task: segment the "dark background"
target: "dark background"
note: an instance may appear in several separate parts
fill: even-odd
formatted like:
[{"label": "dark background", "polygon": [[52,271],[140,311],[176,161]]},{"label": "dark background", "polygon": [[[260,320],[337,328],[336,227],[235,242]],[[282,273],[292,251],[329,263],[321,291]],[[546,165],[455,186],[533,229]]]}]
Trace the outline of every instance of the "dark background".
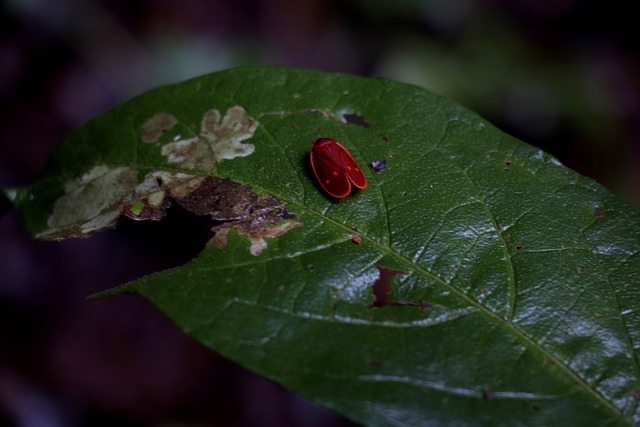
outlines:
[{"label": "dark background", "polygon": [[[390,78],[419,85],[463,103],[509,133],[557,156],[565,165],[595,179],[640,208],[640,106],[638,94],[640,63],[637,16],[626,1],[528,0],[305,0],[117,0],[8,0],[0,8],[0,187],[29,185],[43,169],[50,149],[89,118],[150,88],[241,65],[288,65]],[[191,341],[145,301],[133,295],[87,302],[87,295],[189,260],[206,241],[206,223],[195,221],[176,207],[162,223],[130,223],[88,239],[53,243],[31,242],[14,211],[0,217],[0,425],[35,427],[76,426],[346,426],[350,423],[237,366]]]}]

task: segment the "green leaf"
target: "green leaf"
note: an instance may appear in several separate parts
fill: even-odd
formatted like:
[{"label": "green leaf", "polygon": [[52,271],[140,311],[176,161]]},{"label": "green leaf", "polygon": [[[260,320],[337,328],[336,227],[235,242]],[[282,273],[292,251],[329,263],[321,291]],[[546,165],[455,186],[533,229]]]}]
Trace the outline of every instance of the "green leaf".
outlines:
[{"label": "green leaf", "polygon": [[[115,224],[122,214],[135,219],[161,219],[169,202],[214,219],[215,238],[196,259],[182,267],[143,278],[109,293],[136,292],[148,299],[192,337],[233,360],[365,425],[552,425],[615,426],[639,424],[640,373],[637,350],[640,344],[640,216],[626,203],[593,181],[565,168],[553,157],[505,134],[457,104],[419,88],[389,81],[282,68],[248,68],[220,72],[149,92],[92,120],[57,147],[44,179],[30,188],[4,191],[21,212],[28,230],[43,239],[86,235]],[[312,140],[328,136],[342,143],[366,171],[369,187],[336,201],[321,190],[307,161]],[[381,271],[391,276],[389,290],[378,282]]]}]

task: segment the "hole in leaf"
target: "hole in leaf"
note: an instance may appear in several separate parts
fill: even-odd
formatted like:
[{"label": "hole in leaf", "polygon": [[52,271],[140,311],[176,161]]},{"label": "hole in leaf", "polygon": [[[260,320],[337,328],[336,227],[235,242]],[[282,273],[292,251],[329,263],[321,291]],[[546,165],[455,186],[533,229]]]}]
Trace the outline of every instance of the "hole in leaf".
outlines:
[{"label": "hole in leaf", "polygon": [[396,275],[403,275],[407,274],[406,272],[394,270],[379,266],[375,266],[379,271],[379,277],[373,285],[373,292],[375,299],[373,305],[375,307],[382,307],[390,305],[397,305],[390,301],[389,296],[391,288],[391,278]]},{"label": "hole in leaf", "polygon": [[153,259],[153,265],[147,275],[157,270],[181,266],[197,256],[204,248],[213,235],[212,228],[214,221],[207,217],[195,215],[177,204],[173,204],[167,211],[162,221],[135,221],[127,218],[122,221],[114,234],[122,234],[131,241],[134,252],[140,254],[140,259]]},{"label": "hole in leaf", "polygon": [[[248,187],[229,180],[215,177],[199,177],[185,174],[175,175],[158,173],[156,177],[151,174],[151,181],[156,183],[155,188],[141,184],[138,191],[124,206],[124,214],[135,220],[158,220],[164,217],[166,208],[173,202],[196,215],[212,218],[214,235],[212,241],[220,249],[226,247],[230,230],[234,228],[238,235],[247,237],[251,243],[251,254],[257,256],[268,246],[264,238],[278,237],[291,229],[302,225],[295,215],[286,209],[284,203],[269,195],[259,196]],[[160,181],[164,185],[157,185]]]}]

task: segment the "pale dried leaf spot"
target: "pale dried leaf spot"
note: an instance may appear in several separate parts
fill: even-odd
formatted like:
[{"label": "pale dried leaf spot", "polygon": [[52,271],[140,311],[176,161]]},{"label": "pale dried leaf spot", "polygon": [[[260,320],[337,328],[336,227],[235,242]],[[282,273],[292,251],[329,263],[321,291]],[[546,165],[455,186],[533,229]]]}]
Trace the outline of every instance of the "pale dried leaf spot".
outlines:
[{"label": "pale dried leaf spot", "polygon": [[239,106],[235,106],[228,109],[225,116],[221,118],[220,110],[212,109],[204,114],[199,135],[193,138],[178,140],[162,147],[162,154],[167,157],[168,162],[184,168],[206,171],[212,170],[217,162],[251,155],[255,150],[255,145],[242,143],[253,136],[259,124],[257,120],[247,115],[245,109]]},{"label": "pale dried leaf spot", "polygon": [[238,235],[242,236],[246,235],[251,242],[250,253],[255,256],[259,255],[268,247],[267,243],[264,239],[264,237],[271,238],[275,238],[280,236],[292,229],[301,226],[302,223],[295,221],[287,221],[271,228],[265,228],[259,231],[255,230],[247,231],[247,228],[238,228]]},{"label": "pale dried leaf spot", "polygon": [[39,234],[39,238],[55,239],[86,236],[101,229],[114,225],[121,212],[120,203],[123,198],[136,187],[138,172],[128,167],[118,167],[114,168],[104,165],[99,165],[77,178],[70,180],[65,184],[64,193],[55,203],[52,212],[47,221],[49,229]]},{"label": "pale dried leaf spot", "polygon": [[162,155],[166,156],[168,163],[175,164],[185,169],[207,171],[213,170],[215,159],[210,146],[205,139],[199,136],[190,139],[180,140],[164,145],[161,151]]},{"label": "pale dried leaf spot", "polygon": [[135,220],[161,220],[166,214],[166,210],[171,204],[169,199],[172,197],[187,194],[201,182],[203,177],[196,176],[184,173],[163,171],[155,171],[148,174],[145,178],[125,200],[123,204],[123,212],[125,216]]},{"label": "pale dried leaf spot", "polygon": [[157,113],[141,126],[142,142],[151,143],[157,142],[164,133],[175,125],[177,124],[177,119],[171,114],[164,112]]}]

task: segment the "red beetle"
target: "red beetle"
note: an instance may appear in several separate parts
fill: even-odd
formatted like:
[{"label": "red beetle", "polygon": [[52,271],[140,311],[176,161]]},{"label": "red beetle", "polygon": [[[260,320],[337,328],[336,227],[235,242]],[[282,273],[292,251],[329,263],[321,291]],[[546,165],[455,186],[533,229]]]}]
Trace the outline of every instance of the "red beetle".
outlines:
[{"label": "red beetle", "polygon": [[332,196],[336,198],[343,198],[350,194],[352,184],[356,187],[362,189],[367,188],[367,183],[366,178],[363,172],[346,148],[332,138],[319,138],[313,142],[310,158],[312,168],[316,177],[325,191]]}]

